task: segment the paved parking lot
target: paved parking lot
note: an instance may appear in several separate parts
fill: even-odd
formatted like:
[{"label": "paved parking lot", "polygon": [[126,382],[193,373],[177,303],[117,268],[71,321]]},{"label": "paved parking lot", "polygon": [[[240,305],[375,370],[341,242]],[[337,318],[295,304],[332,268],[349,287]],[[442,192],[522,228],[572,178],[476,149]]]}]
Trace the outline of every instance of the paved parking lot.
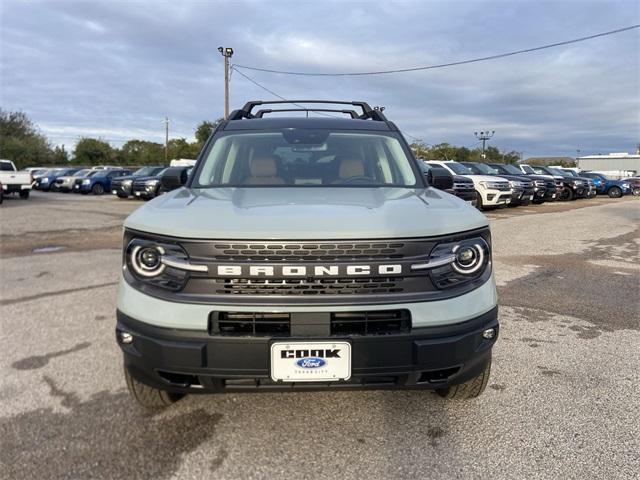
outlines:
[{"label": "paved parking lot", "polygon": [[489,212],[492,225],[495,267],[500,297],[501,336],[494,351],[494,368],[488,390],[476,401],[448,402],[428,392],[377,391],[190,396],[155,417],[144,414],[129,400],[123,381],[120,354],[114,340],[115,292],[120,266],[121,221],[140,203],[115,198],[36,193],[27,201],[9,198],[0,208],[1,315],[0,320],[0,477],[10,479],[57,478],[280,478],[636,478],[640,469],[640,295],[640,198],[598,199]]}]

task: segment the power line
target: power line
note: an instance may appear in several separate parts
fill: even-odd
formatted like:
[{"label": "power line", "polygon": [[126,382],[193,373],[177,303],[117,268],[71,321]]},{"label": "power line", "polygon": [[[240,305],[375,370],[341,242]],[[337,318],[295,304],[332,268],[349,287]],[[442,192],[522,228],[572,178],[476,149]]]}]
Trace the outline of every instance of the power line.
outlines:
[{"label": "power line", "polygon": [[[239,74],[260,88],[264,90],[278,98],[300,108],[305,109],[306,107],[296,103],[290,101],[272,90],[261,84],[239,70],[234,68],[232,65],[232,70],[234,70]],[[332,115],[325,112],[313,112],[313,110],[309,110],[313,113],[320,115],[332,117],[337,117],[334,115]]]},{"label": "power line", "polygon": [[[275,96],[280,99],[288,102],[300,108],[306,108],[301,105],[291,102],[287,99],[278,94],[272,90],[261,84],[248,76],[239,70],[235,69],[236,72],[260,88]],[[411,138],[415,141],[421,141],[421,138],[415,136],[404,131],[401,132]],[[333,117],[337,117],[336,115],[332,115],[328,113],[324,112],[311,112],[321,115]]]},{"label": "power line", "polygon": [[587,36],[560,42],[504,53],[488,56],[447,63],[432,65],[400,69],[364,72],[317,73],[311,72],[296,72],[271,69],[240,65],[233,65],[240,74],[239,68],[269,73],[302,76],[365,76],[409,72],[441,68],[462,65],[503,58],[557,47],[581,42],[597,38],[616,34],[635,29],[640,28],[640,24],[636,24],[627,27]]}]

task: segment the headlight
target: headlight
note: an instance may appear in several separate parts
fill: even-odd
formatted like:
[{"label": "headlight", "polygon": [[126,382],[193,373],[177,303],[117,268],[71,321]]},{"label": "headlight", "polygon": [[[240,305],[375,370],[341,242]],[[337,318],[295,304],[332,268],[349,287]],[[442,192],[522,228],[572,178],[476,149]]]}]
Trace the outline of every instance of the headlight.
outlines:
[{"label": "headlight", "polygon": [[49,181],[48,177],[44,177],[39,180],[43,183],[47,183]]},{"label": "headlight", "polygon": [[154,180],[149,180],[144,183],[148,186],[153,186],[157,185],[158,181],[157,179],[152,179]]},{"label": "headlight", "polygon": [[122,180],[122,185],[128,186],[132,184],[132,180],[124,180],[123,182]]},{"label": "headlight", "polygon": [[83,181],[82,179],[82,184],[85,185],[87,185],[91,183],[91,180],[89,179],[84,179]]},{"label": "headlight", "polygon": [[490,266],[490,262],[491,256],[489,243],[482,237],[475,237],[456,242],[439,244],[432,250],[430,257],[434,260],[448,258],[452,261],[444,265],[430,270],[430,275],[435,286],[440,289],[444,289],[470,282],[479,278]]},{"label": "headlight", "polygon": [[499,189],[503,183],[500,182],[486,181],[482,181],[480,182],[479,182],[482,187],[486,189]]},{"label": "headlight", "polygon": [[519,181],[515,181],[511,180],[513,181],[509,181],[510,186],[513,188],[521,188],[523,184]]},{"label": "headlight", "polygon": [[623,183],[622,186],[624,188],[629,188],[629,184],[627,183]]},{"label": "headlight", "polygon": [[183,288],[191,272],[202,272],[206,273],[208,269],[206,265],[196,265],[189,262],[188,256],[181,246],[176,244],[156,242],[152,240],[137,238],[129,239],[129,235],[125,233],[125,242],[128,242],[124,254],[124,270],[129,272],[133,280],[139,281],[141,286],[147,285],[164,289],[177,291]]}]

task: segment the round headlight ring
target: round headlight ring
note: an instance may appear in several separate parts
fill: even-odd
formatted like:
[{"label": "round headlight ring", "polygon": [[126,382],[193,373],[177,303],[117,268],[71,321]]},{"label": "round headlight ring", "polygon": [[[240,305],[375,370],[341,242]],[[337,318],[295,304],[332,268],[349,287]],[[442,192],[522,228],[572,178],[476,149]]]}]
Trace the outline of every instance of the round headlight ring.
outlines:
[{"label": "round headlight ring", "polygon": [[460,245],[456,245],[452,250],[456,257],[456,260],[451,265],[454,271],[461,274],[468,275],[474,274],[484,266],[485,262],[485,249],[478,242],[470,245],[466,244]]},{"label": "round headlight ring", "polygon": [[135,273],[143,277],[147,277],[148,278],[158,276],[165,270],[166,266],[162,261],[162,256],[166,253],[163,247],[151,245],[135,245],[130,251],[129,256],[130,264]]}]

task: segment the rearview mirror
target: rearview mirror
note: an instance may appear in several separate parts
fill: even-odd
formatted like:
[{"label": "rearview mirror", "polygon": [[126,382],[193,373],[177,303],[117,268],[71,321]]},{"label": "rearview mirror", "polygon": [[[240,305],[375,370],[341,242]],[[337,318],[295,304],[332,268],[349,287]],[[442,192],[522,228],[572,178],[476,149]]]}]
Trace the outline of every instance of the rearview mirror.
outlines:
[{"label": "rearview mirror", "polygon": [[165,191],[170,191],[178,188],[186,184],[188,177],[188,173],[186,168],[182,167],[171,167],[166,170],[162,175],[160,180],[162,186]]},{"label": "rearview mirror", "polygon": [[432,167],[426,174],[429,185],[441,190],[449,190],[453,188],[453,177],[446,169],[438,167]]}]

